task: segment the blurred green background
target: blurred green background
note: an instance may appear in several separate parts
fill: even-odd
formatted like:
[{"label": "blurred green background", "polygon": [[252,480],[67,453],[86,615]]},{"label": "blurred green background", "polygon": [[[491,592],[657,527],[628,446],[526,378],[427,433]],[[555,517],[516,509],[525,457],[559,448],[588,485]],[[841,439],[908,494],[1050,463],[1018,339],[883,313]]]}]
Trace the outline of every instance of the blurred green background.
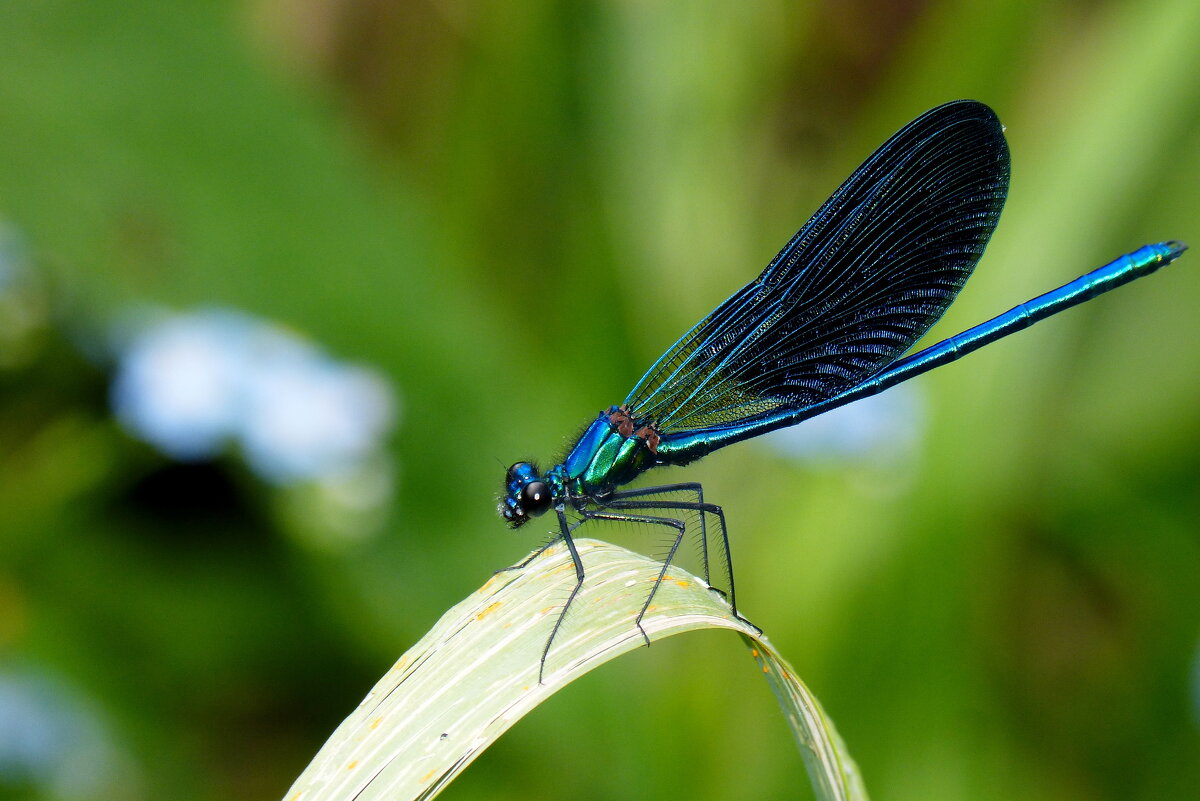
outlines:
[{"label": "blurred green background", "polygon": [[[2,303],[10,324],[0,367],[0,797],[34,799],[276,799],[378,677],[454,602],[539,543],[537,526],[510,533],[494,514],[504,466],[520,458],[552,459],[600,408],[620,401],[650,361],[705,312],[756,273],[837,184],[894,130],[929,107],[964,96],[989,102],[1007,125],[1014,167],[1009,205],[978,272],[931,338],[958,331],[1147,242],[1177,237],[1200,248],[1200,7],[1193,1],[731,3],[258,0],[178,3],[44,0],[0,5],[0,220],[25,253],[27,284]],[[730,517],[742,608],[789,657],[834,718],[876,799],[1197,799],[1200,781],[1200,252],[1171,268],[921,379],[908,397],[915,411],[863,449],[801,448],[784,438],[731,448],[658,480],[699,480]],[[369,515],[346,512],[317,485],[264,482],[234,450],[212,461],[176,463],[113,421],[111,329],[129,310],[151,305],[178,310],[232,308],[288,327],[346,362],[369,365],[395,387],[398,411],[387,453],[392,489]],[[643,650],[577,682],[516,727],[446,792],[454,799],[809,798],[802,765],[767,687],[734,637],[703,633]]]}]

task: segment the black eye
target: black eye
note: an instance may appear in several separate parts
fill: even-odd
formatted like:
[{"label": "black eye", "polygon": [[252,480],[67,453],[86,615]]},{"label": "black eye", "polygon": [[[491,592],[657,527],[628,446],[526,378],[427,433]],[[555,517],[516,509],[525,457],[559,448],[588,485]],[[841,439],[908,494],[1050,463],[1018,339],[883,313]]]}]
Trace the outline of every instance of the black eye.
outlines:
[{"label": "black eye", "polygon": [[550,506],[552,499],[549,488],[545,482],[539,481],[533,481],[523,487],[521,491],[520,503],[525,514],[529,516],[538,516],[545,512]]}]

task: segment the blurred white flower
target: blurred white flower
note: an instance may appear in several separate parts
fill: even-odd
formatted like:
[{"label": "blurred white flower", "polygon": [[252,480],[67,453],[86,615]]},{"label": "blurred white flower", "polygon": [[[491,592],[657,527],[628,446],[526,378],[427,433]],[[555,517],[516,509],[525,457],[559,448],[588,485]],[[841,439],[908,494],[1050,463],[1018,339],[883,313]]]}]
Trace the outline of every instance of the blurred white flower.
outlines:
[{"label": "blurred white flower", "polygon": [[261,474],[280,483],[314,479],[351,472],[374,451],[391,426],[394,406],[389,388],[377,374],[360,367],[339,364],[296,348],[294,342],[262,341],[254,347],[256,372],[246,386],[245,406],[240,421],[240,437],[249,464]]},{"label": "blurred white flower", "polygon": [[191,460],[215,456],[233,436],[238,426],[245,380],[249,371],[245,346],[252,323],[242,315],[221,311],[207,311],[161,319],[137,332],[119,356],[119,367],[110,393],[117,418],[133,433],[176,459]]},{"label": "blurred white flower", "polygon": [[118,371],[112,387],[112,400],[117,416],[129,431],[176,459],[209,458],[231,444],[240,448],[250,467],[268,481],[280,484],[315,481],[355,472],[382,449],[395,417],[396,400],[385,379],[367,368],[337,362],[311,344],[280,328],[238,312],[210,310],[172,316],[136,328],[135,333],[120,350]]}]

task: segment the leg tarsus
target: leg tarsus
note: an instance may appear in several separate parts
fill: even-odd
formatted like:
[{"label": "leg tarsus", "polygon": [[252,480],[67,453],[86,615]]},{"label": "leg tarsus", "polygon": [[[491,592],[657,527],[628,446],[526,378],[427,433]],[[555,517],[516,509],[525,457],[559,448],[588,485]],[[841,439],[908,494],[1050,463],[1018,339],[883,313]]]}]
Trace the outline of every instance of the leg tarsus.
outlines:
[{"label": "leg tarsus", "polygon": [[[552,534],[552,537],[543,545],[533,552],[523,560],[517,564],[501,568],[493,572],[493,576],[505,572],[524,569],[537,558],[563,538],[562,530],[572,533],[582,524],[583,520],[581,520],[563,530],[562,528],[558,534]],[[560,520],[560,528],[562,524]],[[565,514],[563,518],[565,521]]]},{"label": "leg tarsus", "polygon": [[[565,541],[575,566],[577,581],[558,616],[544,648],[539,667],[539,685],[543,684],[545,664],[554,640],[571,605],[581,590],[585,576],[583,564],[571,535],[585,521],[591,519],[621,520],[670,526],[676,530],[676,538],[634,623],[649,647],[650,639],[642,621],[686,533],[686,527],[682,520],[642,514],[629,514],[633,510],[669,509],[700,512],[704,577],[708,588],[727,600],[735,617],[761,635],[762,629],[738,613],[728,535],[723,509],[719,506],[704,502],[701,486],[696,482],[617,492],[606,497],[590,499],[601,507],[611,509],[614,513],[602,513],[579,508],[583,518],[571,526],[567,523],[564,507],[555,508],[559,519],[560,534],[518,564],[495,572],[500,573],[525,567],[559,540]],[[710,585],[706,514],[716,515],[720,525],[724,556],[729,582],[729,593]],[[697,502],[636,500],[648,495],[672,492],[696,492]]]},{"label": "leg tarsus", "polygon": [[578,575],[576,583],[556,620],[551,633],[547,639],[539,665],[538,684],[543,686],[545,664],[552,644],[561,626],[569,608],[582,587],[584,579],[582,575]]},{"label": "leg tarsus", "polygon": [[678,525],[678,533],[671,548],[640,612],[635,620],[635,624],[645,639],[648,648],[650,644],[650,639],[641,622],[662,582],[679,546],[685,535],[686,528],[681,521],[670,521]]},{"label": "leg tarsus", "polygon": [[735,610],[733,612],[736,619],[754,629],[757,635],[762,635],[764,630]]},{"label": "leg tarsus", "polygon": [[[729,584],[728,600],[735,615],[737,615],[736,594],[731,551],[723,508],[712,503],[663,500],[635,500],[646,495],[660,494],[673,491],[696,491],[698,498],[702,496],[698,485],[678,484],[616,493],[597,502],[611,509],[620,510],[684,510],[700,512],[702,522],[705,514],[712,514],[716,516],[720,525],[723,550]],[[705,543],[705,559],[704,570],[706,583],[711,585],[707,556],[707,543]]]},{"label": "leg tarsus", "polygon": [[493,575],[497,575],[501,573],[524,569],[539,556],[559,541],[562,537],[560,535],[555,537],[532,553],[522,561],[516,564],[498,569],[494,571]]},{"label": "leg tarsus", "polygon": [[[586,519],[594,519],[615,520],[650,524],[665,525],[675,529],[676,533],[675,539],[647,598],[635,620],[635,624],[649,647],[650,639],[641,622],[669,567],[686,532],[686,527],[683,521],[671,518],[666,518],[649,515],[622,513],[612,513],[585,511]],[[669,508],[667,507],[651,507],[655,508]]]},{"label": "leg tarsus", "polygon": [[550,544],[560,538],[565,541],[576,570],[577,581],[555,622],[544,648],[539,665],[538,684],[543,685],[545,664],[553,642],[571,605],[581,589],[585,578],[585,572],[582,561],[571,535],[574,530],[579,524],[573,527],[567,523],[564,509],[560,506],[556,510],[560,525],[561,535]]},{"label": "leg tarsus", "polygon": [[[635,502],[632,500],[650,495],[660,495],[675,492],[693,492],[696,496],[696,501],[701,507],[710,506],[704,502],[702,485],[697,482],[687,482],[619,491],[613,493],[604,500],[608,502],[615,502],[619,505],[623,502],[629,502],[631,509]],[[702,509],[699,517],[700,527],[701,555],[705,584],[711,584],[706,516]]]}]

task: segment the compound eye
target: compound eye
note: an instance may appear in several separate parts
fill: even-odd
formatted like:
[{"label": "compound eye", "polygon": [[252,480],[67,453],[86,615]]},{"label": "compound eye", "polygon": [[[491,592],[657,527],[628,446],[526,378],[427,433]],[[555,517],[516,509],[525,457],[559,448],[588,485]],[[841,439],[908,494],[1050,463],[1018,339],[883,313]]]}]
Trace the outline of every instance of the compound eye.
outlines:
[{"label": "compound eye", "polygon": [[506,474],[506,484],[510,484],[521,474],[529,472],[530,464],[523,462],[517,462],[509,467]]},{"label": "compound eye", "polygon": [[552,499],[548,485],[541,481],[534,481],[525,485],[521,490],[520,505],[527,516],[538,516],[544,513],[550,507]]}]

